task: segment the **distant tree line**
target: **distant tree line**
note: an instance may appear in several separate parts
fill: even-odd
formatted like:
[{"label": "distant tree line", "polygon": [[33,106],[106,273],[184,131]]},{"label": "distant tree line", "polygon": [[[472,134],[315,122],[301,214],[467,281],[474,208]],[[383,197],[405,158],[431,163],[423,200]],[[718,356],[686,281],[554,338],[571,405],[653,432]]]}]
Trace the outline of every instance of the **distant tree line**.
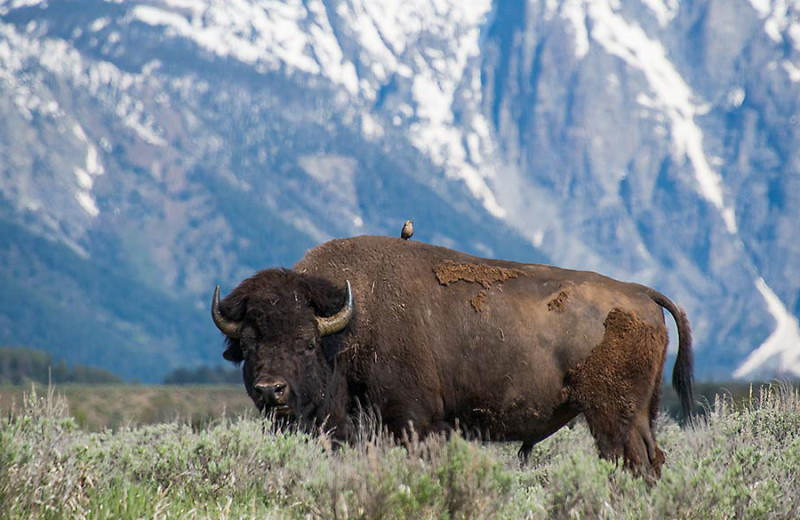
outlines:
[{"label": "distant tree line", "polygon": [[57,384],[73,383],[78,384],[110,384],[123,383],[122,379],[106,370],[95,367],[82,365],[69,366],[62,360],[55,362],[50,354],[40,350],[23,347],[0,347],[0,385],[21,385],[33,382],[45,385],[50,383]]},{"label": "distant tree line", "polygon": [[213,366],[204,365],[193,368],[178,368],[169,373],[163,380],[164,384],[182,385],[193,384],[242,384],[241,368],[221,365]]}]

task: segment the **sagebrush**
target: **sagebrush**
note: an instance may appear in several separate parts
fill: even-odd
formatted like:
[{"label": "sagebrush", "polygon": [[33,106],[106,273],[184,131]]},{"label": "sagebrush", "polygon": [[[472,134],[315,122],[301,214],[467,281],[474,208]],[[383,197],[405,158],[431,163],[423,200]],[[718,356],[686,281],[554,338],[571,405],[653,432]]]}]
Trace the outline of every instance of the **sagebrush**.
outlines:
[{"label": "sagebrush", "polygon": [[665,415],[659,418],[657,435],[668,457],[661,480],[652,487],[612,462],[598,459],[591,435],[580,420],[535,447],[527,465],[520,466],[514,445],[435,437],[422,442],[413,438],[402,446],[387,437],[366,432],[356,445],[335,447],[325,435],[313,436],[274,428],[269,422],[251,418],[221,418],[199,429],[179,420],[151,426],[129,426],[97,433],[82,431],[68,414],[64,400],[51,390],[42,396],[32,391],[19,407],[0,420],[0,518],[556,518],[800,518],[800,396],[796,388],[774,384],[742,405],[718,397],[704,417],[683,428]]}]

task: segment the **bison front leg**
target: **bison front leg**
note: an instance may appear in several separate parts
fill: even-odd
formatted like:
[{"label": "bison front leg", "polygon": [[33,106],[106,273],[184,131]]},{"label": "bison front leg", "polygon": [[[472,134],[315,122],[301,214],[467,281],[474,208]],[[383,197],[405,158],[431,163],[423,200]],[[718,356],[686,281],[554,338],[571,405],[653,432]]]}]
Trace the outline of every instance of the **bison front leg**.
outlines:
[{"label": "bison front leg", "polygon": [[518,456],[521,465],[527,464],[529,457],[534,445],[544,440],[568,423],[580,413],[580,410],[570,403],[563,403],[555,409],[549,419],[540,425],[532,426],[527,437],[526,437],[518,451]]},{"label": "bison front leg", "polygon": [[429,395],[410,399],[406,397],[387,401],[382,408],[382,414],[383,426],[398,440],[410,439],[415,437],[422,440],[432,434],[443,433],[449,436],[452,427],[444,421],[443,403],[440,396]]}]

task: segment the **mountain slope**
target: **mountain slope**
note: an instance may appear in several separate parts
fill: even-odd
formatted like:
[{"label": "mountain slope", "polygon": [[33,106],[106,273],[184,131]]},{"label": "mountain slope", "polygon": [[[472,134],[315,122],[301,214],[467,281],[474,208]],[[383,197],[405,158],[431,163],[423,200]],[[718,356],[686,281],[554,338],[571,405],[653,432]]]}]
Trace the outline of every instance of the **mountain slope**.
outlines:
[{"label": "mountain slope", "polygon": [[0,272],[9,287],[0,317],[0,342],[32,345],[74,362],[95,363],[130,378],[156,380],[173,366],[218,360],[221,339],[206,316],[210,289],[218,282],[227,290],[260,267],[294,264],[308,248],[332,237],[369,233],[396,235],[406,217],[415,219],[416,238],[480,254],[587,269],[654,286],[687,308],[695,330],[699,374],[706,377],[800,375],[797,317],[800,313],[798,202],[797,110],[800,68],[794,39],[800,25],[794,7],[772,2],[645,0],[623,3],[608,0],[427,2],[185,0],[112,2],[39,2],[29,0],[0,3]]}]

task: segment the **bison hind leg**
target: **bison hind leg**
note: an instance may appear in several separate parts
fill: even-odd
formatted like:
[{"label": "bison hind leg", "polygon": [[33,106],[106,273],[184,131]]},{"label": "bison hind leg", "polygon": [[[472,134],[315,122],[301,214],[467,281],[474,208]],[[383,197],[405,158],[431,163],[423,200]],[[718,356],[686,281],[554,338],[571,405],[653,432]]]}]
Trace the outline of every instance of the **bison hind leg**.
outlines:
[{"label": "bison hind leg", "polygon": [[624,454],[625,466],[633,472],[642,476],[651,484],[661,477],[661,468],[666,459],[663,452],[658,446],[654,435],[650,427],[648,413],[643,410],[637,417],[624,448]]},{"label": "bison hind leg", "polygon": [[658,395],[667,342],[666,329],[645,323],[634,314],[614,308],[604,322],[605,332],[603,340],[569,376],[570,397],[583,412],[597,444],[601,457],[616,461],[623,457],[625,467],[651,481],[659,478],[665,455],[658,447],[652,429],[658,403]]},{"label": "bison hind leg", "polygon": [[623,458],[624,467],[644,479],[651,484],[661,476],[661,468],[665,460],[664,454],[657,444],[656,439],[651,427],[649,406],[643,406],[631,417],[626,413],[617,414],[615,420],[609,415],[598,414],[596,409],[583,412],[597,445],[600,456],[605,459],[617,462]]}]

